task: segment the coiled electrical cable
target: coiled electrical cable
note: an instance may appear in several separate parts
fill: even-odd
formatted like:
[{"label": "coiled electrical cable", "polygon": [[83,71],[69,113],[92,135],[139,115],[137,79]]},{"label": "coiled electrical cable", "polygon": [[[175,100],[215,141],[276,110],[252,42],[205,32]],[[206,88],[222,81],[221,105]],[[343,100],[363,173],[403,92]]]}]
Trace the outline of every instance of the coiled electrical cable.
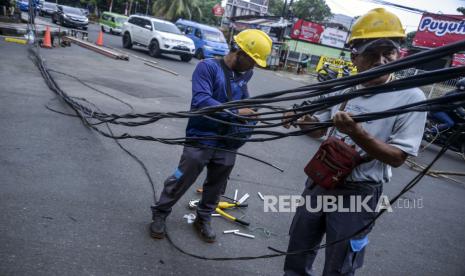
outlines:
[{"label": "coiled electrical cable", "polygon": [[[465,67],[456,67],[454,68],[448,68],[432,71],[424,74],[412,76],[407,78],[395,80],[378,86],[359,89],[352,92],[341,95],[330,96],[323,98],[318,98],[315,100],[307,100],[305,106],[295,107],[292,109],[285,109],[281,107],[277,107],[266,105],[254,105],[253,108],[262,108],[271,109],[274,111],[268,112],[257,113],[252,116],[241,116],[234,113],[227,109],[223,110],[232,118],[235,119],[251,121],[258,121],[263,123],[275,120],[281,121],[277,123],[269,123],[266,125],[253,125],[237,123],[214,117],[217,114],[209,115],[195,115],[228,125],[240,126],[246,128],[266,128],[279,126],[283,125],[282,119],[289,119],[290,122],[293,122],[304,115],[311,114],[315,112],[357,97],[371,95],[393,92],[401,90],[435,83],[463,76],[465,75]],[[163,118],[171,118],[160,114],[160,116],[156,116],[144,121],[133,122],[119,121],[115,119],[108,120],[104,120],[100,123],[107,122],[132,127],[149,124],[153,123]],[[185,118],[196,117],[189,112],[176,118]],[[283,116],[283,112],[294,111],[295,115]],[[256,118],[259,116],[267,115],[280,114],[280,116],[270,117],[264,117]],[[244,107],[249,108],[253,106],[248,105]],[[317,96],[324,94],[320,92]]]},{"label": "coiled electrical cable", "polygon": [[[208,115],[228,109],[246,107],[252,105],[305,99],[324,94],[326,94],[353,86],[389,73],[404,69],[443,57],[465,49],[465,41],[459,41],[448,45],[418,53],[382,66],[377,67],[356,75],[333,80],[323,83],[305,86],[299,88],[269,93],[252,98],[228,102],[221,105],[207,107],[197,110],[192,111],[170,112],[163,113],[159,112],[152,112],[141,114],[103,114],[95,113],[96,117],[102,120],[107,119],[113,120],[125,118],[127,119],[144,118],[150,118],[160,116],[164,118],[185,118],[194,115]],[[287,94],[310,91],[301,95],[279,98],[278,96]]]},{"label": "coiled electrical cable", "polygon": [[[134,118],[148,116],[147,114],[133,114],[127,117],[116,115],[117,116],[97,112],[91,108],[85,106],[63,92],[48,71],[40,57],[36,52],[32,51],[33,59],[40,71],[50,89],[56,93],[70,106],[86,125],[104,136],[116,139],[123,139],[132,138],[140,140],[147,140],[161,142],[167,144],[172,144],[190,146],[199,146],[193,142],[192,137],[170,138],[158,138],[147,136],[130,135],[126,133],[116,136],[111,133],[107,133],[90,124],[83,114],[89,115],[95,119],[103,119]],[[433,110],[443,110],[460,106],[465,104],[465,96],[461,94],[451,95],[441,98],[428,100],[399,107],[385,111],[362,114],[352,118],[357,122],[361,122],[374,120],[409,112],[423,112]],[[174,248],[184,254],[198,259],[218,261],[247,260],[277,257],[287,255],[306,254],[314,250],[321,249],[349,239],[368,229],[381,215],[385,213],[386,209],[382,209],[373,220],[372,222],[355,233],[347,237],[309,249],[291,252],[280,251],[273,248],[268,248],[278,253],[253,256],[227,257],[208,257],[188,252],[183,249],[173,242],[170,236],[167,233],[167,238]],[[323,122],[313,123],[303,130],[286,133],[282,133],[274,131],[255,131],[251,134],[257,134],[270,135],[275,137],[264,138],[246,139],[246,141],[257,142],[277,139],[292,136],[306,134],[317,129],[326,128],[333,125],[332,121],[325,121]],[[458,130],[448,141],[431,163],[405,186],[398,195],[393,198],[390,202],[392,204],[405,193],[414,187],[435,163],[445,152],[460,132]],[[245,100],[239,103],[225,104],[219,107],[207,108],[200,111],[177,113],[163,113],[168,116],[176,116],[203,115],[212,114],[232,107],[236,108],[242,104],[263,104],[267,102],[246,102]],[[229,137],[223,136],[215,136],[211,137],[201,137],[208,139],[223,139]],[[313,108],[311,103],[307,107],[303,108],[304,112],[308,112],[307,108]],[[295,92],[289,91],[291,90],[278,92],[283,94]],[[231,134],[230,139],[244,139],[239,137],[235,137]],[[326,108],[337,101],[324,104]],[[271,101],[266,103],[276,102],[281,101],[277,99],[272,99],[278,101]],[[367,79],[359,78],[359,82]],[[340,84],[338,88],[344,87],[344,85]],[[435,54],[439,55],[440,51],[436,51]],[[428,58],[424,57],[423,61]],[[452,47],[446,48],[450,50]]]}]

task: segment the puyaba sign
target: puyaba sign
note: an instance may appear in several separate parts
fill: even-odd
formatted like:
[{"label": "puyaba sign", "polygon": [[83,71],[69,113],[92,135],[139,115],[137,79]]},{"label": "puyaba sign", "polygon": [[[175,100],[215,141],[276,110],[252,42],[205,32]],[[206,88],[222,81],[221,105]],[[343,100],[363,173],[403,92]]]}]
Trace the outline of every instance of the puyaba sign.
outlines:
[{"label": "puyaba sign", "polygon": [[461,40],[465,40],[465,16],[457,15],[431,14],[423,14],[415,36],[413,42],[413,46],[420,47],[433,48],[438,47]]}]

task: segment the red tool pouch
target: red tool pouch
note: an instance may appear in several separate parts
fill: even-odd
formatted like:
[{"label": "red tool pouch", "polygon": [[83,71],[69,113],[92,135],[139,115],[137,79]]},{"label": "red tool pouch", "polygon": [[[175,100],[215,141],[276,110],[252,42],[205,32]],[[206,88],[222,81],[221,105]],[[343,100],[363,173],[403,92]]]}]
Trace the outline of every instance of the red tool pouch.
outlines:
[{"label": "red tool pouch", "polygon": [[314,184],[318,185],[326,189],[333,189],[340,186],[344,183],[345,179],[353,170],[357,166],[363,162],[363,159],[355,149],[355,146],[351,146],[346,144],[342,138],[342,140],[331,136],[319,146],[320,147],[314,156],[306,166],[304,170],[307,175],[313,180]]}]

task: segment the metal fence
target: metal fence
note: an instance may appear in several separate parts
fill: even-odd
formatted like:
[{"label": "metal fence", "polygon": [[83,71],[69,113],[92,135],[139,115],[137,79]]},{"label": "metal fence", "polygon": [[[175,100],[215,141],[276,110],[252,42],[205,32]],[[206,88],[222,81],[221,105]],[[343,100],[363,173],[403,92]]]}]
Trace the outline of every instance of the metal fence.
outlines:
[{"label": "metal fence", "polygon": [[[458,78],[454,79],[451,79],[443,82],[435,83],[431,85],[421,86],[420,88],[424,92],[426,97],[428,98],[432,98],[439,97],[443,95],[447,92],[452,90],[456,88],[456,84],[459,79],[461,79],[462,78]],[[395,74],[397,78],[403,78],[424,73],[428,71],[426,71],[413,68],[409,68],[401,71],[396,72]]]}]

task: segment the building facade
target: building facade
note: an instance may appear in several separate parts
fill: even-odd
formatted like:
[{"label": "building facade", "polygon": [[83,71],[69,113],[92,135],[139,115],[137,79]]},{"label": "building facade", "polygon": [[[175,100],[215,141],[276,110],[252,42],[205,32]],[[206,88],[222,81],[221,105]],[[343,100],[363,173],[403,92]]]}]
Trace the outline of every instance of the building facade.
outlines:
[{"label": "building facade", "polygon": [[262,16],[267,14],[268,10],[268,0],[223,0],[222,5],[225,9],[224,17],[228,18],[232,17],[250,15],[255,15]]}]

